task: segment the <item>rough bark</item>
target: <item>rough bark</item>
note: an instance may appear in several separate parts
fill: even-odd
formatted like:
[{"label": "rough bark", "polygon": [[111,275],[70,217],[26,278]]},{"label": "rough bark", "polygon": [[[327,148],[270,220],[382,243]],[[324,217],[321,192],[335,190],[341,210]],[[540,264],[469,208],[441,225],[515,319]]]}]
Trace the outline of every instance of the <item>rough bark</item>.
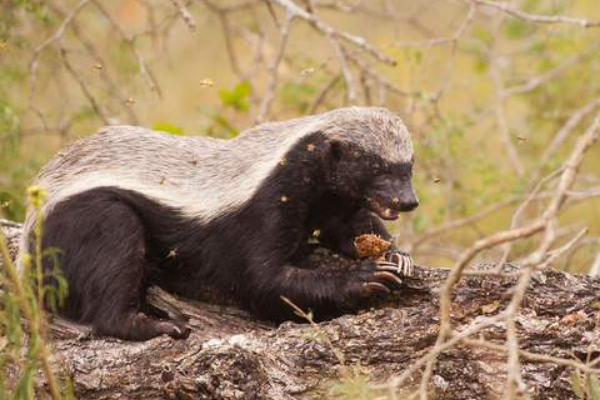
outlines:
[{"label": "rough bark", "polygon": [[[178,341],[163,337],[145,342],[127,342],[110,338],[96,338],[84,327],[55,318],[53,324],[55,359],[72,379],[79,399],[167,398],[172,399],[319,399],[344,368],[332,349],[317,333],[315,328],[307,324],[286,323],[277,327],[258,321],[236,307],[181,300],[156,289],[150,293],[150,301],[165,309],[184,314],[190,321],[194,331],[188,340]],[[319,324],[319,328],[342,354],[347,368],[361,371],[373,382],[383,382],[400,373],[429,350],[435,341],[439,326],[437,290],[448,272],[440,269],[418,269],[419,288],[409,287],[387,299],[374,302],[371,309]],[[520,342],[523,349],[540,354],[569,358],[597,357],[600,342],[599,281],[586,276],[576,276],[553,270],[537,272],[533,284],[526,296],[518,321]],[[495,398],[502,394],[505,375],[505,355],[488,349],[458,346],[443,353],[433,375],[431,389],[437,399],[472,399]],[[453,318],[457,329],[479,318],[499,313],[507,303],[515,278],[469,277],[461,281],[454,298]],[[534,399],[579,399],[572,391],[571,371],[568,367],[523,360],[523,377]],[[357,262],[320,251],[309,260],[314,268],[352,268]],[[484,331],[485,339],[504,341],[504,327],[500,324]],[[18,234],[18,227],[5,227],[5,231],[13,240]],[[515,271],[516,267],[506,265],[506,271]],[[415,375],[413,383],[418,384],[419,377]]]}]

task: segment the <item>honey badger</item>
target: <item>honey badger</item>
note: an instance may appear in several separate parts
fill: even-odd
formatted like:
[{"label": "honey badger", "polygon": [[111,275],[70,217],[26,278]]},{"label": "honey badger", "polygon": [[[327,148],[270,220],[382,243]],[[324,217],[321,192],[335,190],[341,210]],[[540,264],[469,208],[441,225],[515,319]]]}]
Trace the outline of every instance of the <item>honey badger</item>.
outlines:
[{"label": "honey badger", "polygon": [[[228,292],[257,315],[278,322],[294,317],[289,307],[280,300],[283,295],[302,308],[311,308],[317,316],[337,316],[365,297],[396,288],[412,263],[408,256],[394,249],[386,255],[388,261],[400,262],[405,268],[392,267],[390,262],[373,263],[371,269],[334,273],[296,267],[294,262],[316,229],[322,246],[355,258],[354,238],[367,232],[391,239],[380,219],[391,220],[419,205],[411,184],[413,149],[409,133],[400,118],[383,108],[351,107],[288,121],[261,124],[229,140],[200,137],[180,137],[131,126],[110,126],[74,144],[53,158],[38,175],[37,184],[45,191],[43,248],[58,248],[58,262],[69,285],[68,297],[59,312],[64,316],[90,325],[99,333],[132,340],[144,340],[164,334],[185,339],[190,332],[184,322],[157,317],[144,311],[144,290],[153,283],[177,292],[193,293],[199,282],[209,283]],[[21,253],[34,250],[30,240],[36,213],[29,211]],[[52,260],[44,260],[44,268],[51,268]]]}]

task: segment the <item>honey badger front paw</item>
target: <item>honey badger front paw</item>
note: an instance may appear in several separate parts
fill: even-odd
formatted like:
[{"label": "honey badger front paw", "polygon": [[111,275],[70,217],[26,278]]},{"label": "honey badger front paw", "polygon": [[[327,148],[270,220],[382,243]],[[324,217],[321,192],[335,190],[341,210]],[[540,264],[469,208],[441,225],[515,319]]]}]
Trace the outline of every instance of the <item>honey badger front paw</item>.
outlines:
[{"label": "honey badger front paw", "polygon": [[191,329],[187,326],[185,322],[181,321],[170,320],[168,321],[163,321],[157,322],[157,330],[161,333],[170,336],[175,339],[187,339],[191,333]]},{"label": "honey badger front paw", "polygon": [[408,254],[398,250],[388,250],[384,255],[382,260],[377,261],[378,270],[394,273],[401,277],[409,277],[413,276],[414,271],[413,270],[414,263],[412,257]]},{"label": "honey badger front paw", "polygon": [[400,288],[403,282],[399,275],[395,272],[383,269],[377,267],[372,270],[359,272],[358,274],[353,276],[349,283],[345,292],[345,299],[351,301],[355,301],[361,298],[368,298],[377,295],[386,295],[391,293],[392,291]]}]

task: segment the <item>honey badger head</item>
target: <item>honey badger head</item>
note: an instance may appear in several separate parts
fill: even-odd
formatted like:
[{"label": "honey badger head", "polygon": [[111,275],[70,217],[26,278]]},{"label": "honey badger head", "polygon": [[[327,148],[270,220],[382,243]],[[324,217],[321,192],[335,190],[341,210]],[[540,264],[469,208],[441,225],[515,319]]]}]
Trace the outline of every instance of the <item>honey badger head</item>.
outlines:
[{"label": "honey badger head", "polygon": [[372,108],[361,109],[344,109],[347,114],[343,118],[338,117],[335,124],[329,125],[323,132],[328,140],[331,166],[325,169],[327,186],[334,192],[344,198],[358,199],[373,212],[383,219],[392,220],[398,217],[399,212],[410,211],[417,207],[419,203],[411,182],[413,162],[414,162],[412,142],[408,131],[401,119],[384,109]]}]

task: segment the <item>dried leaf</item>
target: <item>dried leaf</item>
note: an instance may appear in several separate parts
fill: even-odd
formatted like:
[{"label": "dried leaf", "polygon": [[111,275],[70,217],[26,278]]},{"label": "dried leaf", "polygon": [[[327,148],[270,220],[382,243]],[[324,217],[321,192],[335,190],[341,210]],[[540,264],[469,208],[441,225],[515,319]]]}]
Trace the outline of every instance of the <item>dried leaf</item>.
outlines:
[{"label": "dried leaf", "polygon": [[561,323],[565,325],[573,325],[583,320],[587,320],[587,316],[586,313],[582,310],[577,311],[577,312],[567,315],[561,319]]},{"label": "dried leaf", "polygon": [[481,306],[481,311],[485,314],[490,314],[495,312],[500,306],[500,302],[497,300],[493,302],[486,305]]}]

